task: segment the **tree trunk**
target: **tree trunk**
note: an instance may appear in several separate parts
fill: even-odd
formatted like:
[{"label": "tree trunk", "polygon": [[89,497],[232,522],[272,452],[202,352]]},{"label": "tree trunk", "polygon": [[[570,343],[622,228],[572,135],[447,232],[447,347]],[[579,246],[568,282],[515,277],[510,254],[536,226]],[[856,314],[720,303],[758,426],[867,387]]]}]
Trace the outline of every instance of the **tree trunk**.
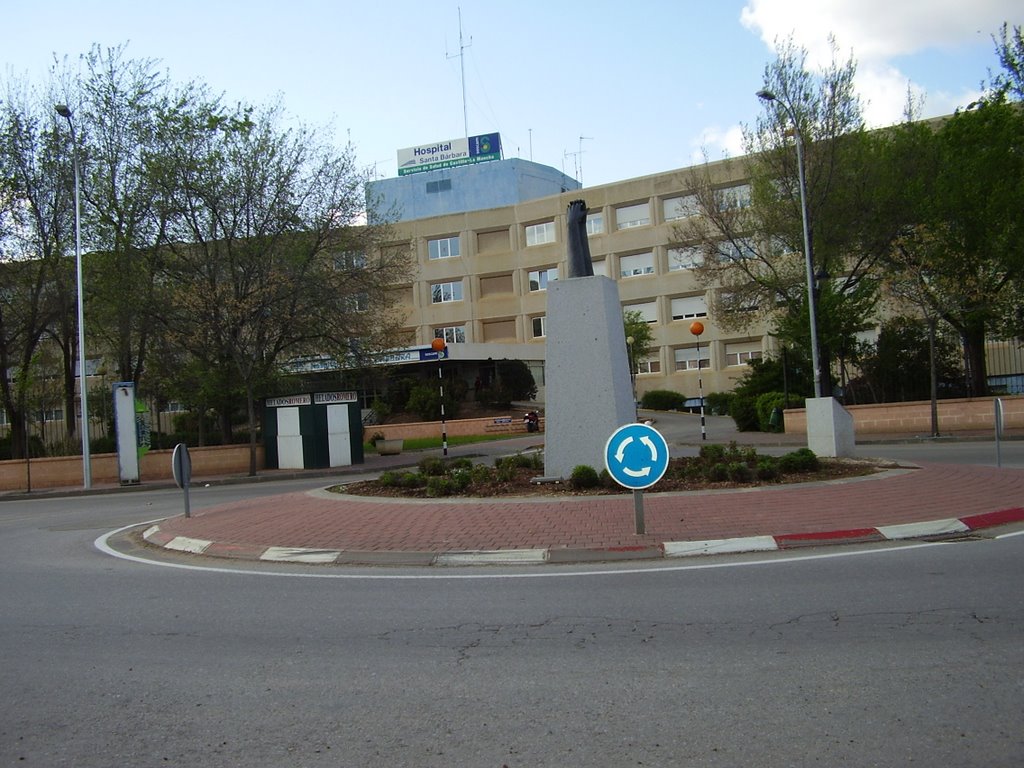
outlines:
[{"label": "tree trunk", "polygon": [[966,380],[969,396],[974,397],[984,396],[988,392],[986,359],[985,354],[985,330],[983,322],[973,322],[965,326],[962,332],[966,373]]},{"label": "tree trunk", "polygon": [[256,476],[257,472],[257,463],[256,459],[257,453],[256,422],[252,386],[248,381],[246,387],[247,409],[247,414],[249,434],[249,445],[250,449],[249,454],[249,476]]}]

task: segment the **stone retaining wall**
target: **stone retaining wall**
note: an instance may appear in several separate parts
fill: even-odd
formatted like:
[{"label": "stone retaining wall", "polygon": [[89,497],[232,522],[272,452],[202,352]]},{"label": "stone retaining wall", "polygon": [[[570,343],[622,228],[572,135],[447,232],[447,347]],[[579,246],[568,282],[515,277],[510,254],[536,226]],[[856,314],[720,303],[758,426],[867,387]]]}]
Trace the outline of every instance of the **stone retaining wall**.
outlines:
[{"label": "stone retaining wall", "polygon": [[[931,435],[931,401],[917,401],[912,402],[868,405],[854,405],[845,407],[853,415],[855,435],[886,434]],[[953,434],[960,432],[994,431],[994,397],[941,400],[937,401],[939,434]],[[1004,429],[1024,429],[1024,396],[1004,396],[999,398],[1003,402]],[[785,433],[790,434],[806,434],[806,414],[804,408],[785,410]]]}]

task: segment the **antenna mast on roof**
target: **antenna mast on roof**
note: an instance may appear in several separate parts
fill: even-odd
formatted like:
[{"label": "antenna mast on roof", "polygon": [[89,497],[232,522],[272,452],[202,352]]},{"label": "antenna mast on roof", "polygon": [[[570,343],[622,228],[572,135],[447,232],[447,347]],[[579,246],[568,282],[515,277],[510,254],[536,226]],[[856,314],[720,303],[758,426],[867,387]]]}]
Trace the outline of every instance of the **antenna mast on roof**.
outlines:
[{"label": "antenna mast on roof", "polygon": [[581,135],[579,138],[579,150],[578,154],[579,160],[579,176],[578,180],[582,188],[583,185],[583,166],[582,155],[584,150],[582,148],[582,142],[585,140],[593,140],[593,137],[586,137]]},{"label": "antenna mast on roof", "polygon": [[472,46],[472,38],[471,36],[468,44],[463,43],[462,25],[461,16],[461,6],[458,7],[459,25],[459,53],[456,55],[448,55],[446,50],[446,58],[449,59],[457,57],[460,58],[461,79],[464,120],[464,135],[468,140],[468,120],[466,102],[465,70],[464,65],[464,49]]}]

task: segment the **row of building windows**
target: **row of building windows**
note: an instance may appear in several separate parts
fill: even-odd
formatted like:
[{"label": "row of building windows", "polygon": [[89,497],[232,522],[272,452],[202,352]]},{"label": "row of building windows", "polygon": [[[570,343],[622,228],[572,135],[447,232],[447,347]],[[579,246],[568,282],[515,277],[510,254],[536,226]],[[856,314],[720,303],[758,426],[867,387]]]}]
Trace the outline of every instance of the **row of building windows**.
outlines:
[{"label": "row of building windows", "polygon": [[[652,220],[650,201],[616,207],[614,213],[616,231],[651,225]],[[672,222],[698,215],[699,207],[696,195],[684,195],[661,200],[663,221]],[[555,220],[525,225],[524,230],[526,246],[531,247],[557,242]],[[458,257],[460,252],[458,235],[428,240],[428,256],[431,260]],[[720,204],[724,207],[744,207],[749,204],[750,194],[749,186],[743,185],[722,191]],[[588,213],[587,230],[589,235],[603,234],[605,230],[603,213],[598,211]]]}]

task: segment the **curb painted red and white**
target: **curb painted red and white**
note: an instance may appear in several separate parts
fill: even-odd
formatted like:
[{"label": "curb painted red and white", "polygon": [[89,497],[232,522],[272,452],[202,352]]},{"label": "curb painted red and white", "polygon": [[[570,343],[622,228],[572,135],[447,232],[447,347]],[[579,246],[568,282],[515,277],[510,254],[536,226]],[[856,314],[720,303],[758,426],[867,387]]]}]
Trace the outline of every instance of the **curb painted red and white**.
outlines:
[{"label": "curb painted red and white", "polygon": [[739,537],[710,540],[665,542],[653,545],[578,548],[553,548],[482,550],[447,552],[356,551],[223,543],[171,534],[161,531],[159,524],[147,528],[142,537],[149,543],[168,550],[215,557],[285,563],[353,565],[364,564],[461,566],[470,565],[532,565],[548,563],[573,563],[641,559],[674,558],[702,555],[731,554],[785,550],[804,547],[946,537],[1013,523],[1024,522],[1024,508],[1009,509],[957,518],[865,528],[820,532]]}]

